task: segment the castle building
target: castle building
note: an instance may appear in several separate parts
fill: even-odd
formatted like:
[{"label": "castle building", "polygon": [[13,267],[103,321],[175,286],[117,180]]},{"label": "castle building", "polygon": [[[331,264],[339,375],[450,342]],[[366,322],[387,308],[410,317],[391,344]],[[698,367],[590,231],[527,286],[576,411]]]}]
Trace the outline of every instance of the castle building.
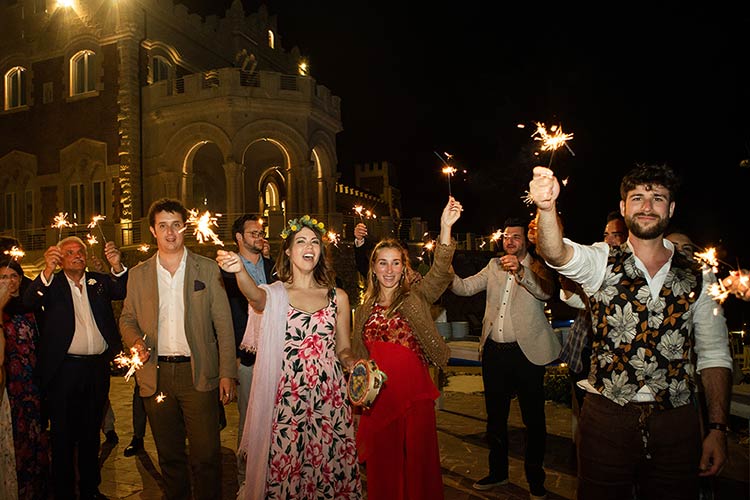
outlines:
[{"label": "castle building", "polygon": [[107,236],[123,246],[150,240],[145,213],[153,200],[165,196],[181,199],[187,207],[223,214],[227,231],[234,215],[245,212],[260,212],[269,216],[270,234],[278,234],[285,218],[307,213],[336,217],[337,165],[336,134],[342,130],[340,100],[311,77],[298,48],[284,51],[276,20],[262,5],[256,13],[246,14],[239,0],[234,0],[223,17],[202,17],[169,0],[5,0],[0,6],[0,70],[3,104],[0,114],[0,234],[17,238],[26,250],[40,250],[57,241],[59,232],[49,226],[58,213],[83,227],[96,215],[107,217],[99,224]]}]

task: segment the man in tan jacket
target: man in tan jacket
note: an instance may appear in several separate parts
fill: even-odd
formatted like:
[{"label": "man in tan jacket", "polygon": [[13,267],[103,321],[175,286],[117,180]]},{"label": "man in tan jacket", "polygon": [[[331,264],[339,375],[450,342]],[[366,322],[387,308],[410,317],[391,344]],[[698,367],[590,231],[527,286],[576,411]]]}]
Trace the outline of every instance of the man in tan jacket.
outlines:
[{"label": "man in tan jacket", "polygon": [[487,490],[508,483],[508,437],[507,422],[512,396],[517,395],[527,434],[525,472],[532,498],[546,498],[543,464],[546,439],[545,403],[543,382],[546,364],[558,358],[560,345],[544,313],[545,301],[551,297],[555,289],[555,281],[552,274],[541,261],[527,251],[526,222],[516,219],[510,219],[505,222],[503,233],[504,256],[492,259],[479,273],[467,278],[454,277],[451,291],[460,296],[470,296],[486,290],[486,305],[480,347],[487,419],[487,439],[489,446],[489,474],[472,485],[479,490]]},{"label": "man in tan jacket", "polygon": [[[135,373],[156,445],[168,500],[191,498],[189,469],[192,471],[193,499],[211,499],[220,497],[221,471],[218,398],[226,405],[234,398],[237,372],[233,330],[230,309],[218,267],[214,261],[187,250],[183,244],[187,211],[178,200],[160,199],[153,203],[149,211],[150,229],[157,241],[158,251],[154,256],[131,270],[127,296],[120,319],[120,330],[125,343],[136,348],[144,365]],[[186,452],[186,437],[189,442],[189,461]]]}]

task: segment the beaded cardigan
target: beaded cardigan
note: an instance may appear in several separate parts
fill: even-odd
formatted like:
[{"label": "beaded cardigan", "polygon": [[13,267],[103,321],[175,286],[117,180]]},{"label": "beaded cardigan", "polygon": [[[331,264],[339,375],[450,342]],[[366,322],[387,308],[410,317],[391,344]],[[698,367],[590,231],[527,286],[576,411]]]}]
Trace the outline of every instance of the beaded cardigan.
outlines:
[{"label": "beaded cardigan", "polygon": [[[433,265],[429,271],[419,283],[412,285],[411,289],[398,310],[410,326],[426,358],[430,364],[445,369],[450,355],[450,349],[438,332],[431,315],[430,308],[433,303],[437,301],[453,280],[454,272],[451,264],[456,245],[454,240],[450,245],[438,244],[435,248]],[[363,341],[363,328],[372,311],[370,307],[361,304],[355,311],[352,344],[353,354],[358,358],[370,358]]]}]

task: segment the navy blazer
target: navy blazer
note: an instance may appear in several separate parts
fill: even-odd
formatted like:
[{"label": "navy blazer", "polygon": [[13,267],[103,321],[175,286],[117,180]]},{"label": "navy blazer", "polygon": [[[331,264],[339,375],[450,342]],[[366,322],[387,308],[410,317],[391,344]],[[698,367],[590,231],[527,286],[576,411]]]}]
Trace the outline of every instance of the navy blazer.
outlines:
[{"label": "navy blazer", "polygon": [[[26,306],[34,310],[40,325],[40,334],[37,353],[37,371],[42,387],[46,387],[59,370],[72,341],[75,329],[75,316],[72,293],[66,277],[62,272],[57,272],[48,287],[42,282],[41,273],[26,289],[23,299]],[[84,277],[88,298],[94,319],[108,346],[105,352],[109,360],[122,350],[122,342],[112,308],[111,301],[124,299],[126,294],[128,271],[120,277],[94,272],[86,272]]]}]

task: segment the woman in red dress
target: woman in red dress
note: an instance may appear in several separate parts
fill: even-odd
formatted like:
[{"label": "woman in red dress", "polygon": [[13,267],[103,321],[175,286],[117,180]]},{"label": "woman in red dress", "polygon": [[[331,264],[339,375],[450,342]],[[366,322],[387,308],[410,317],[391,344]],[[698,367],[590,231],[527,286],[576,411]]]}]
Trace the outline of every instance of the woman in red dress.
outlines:
[{"label": "woman in red dress", "polygon": [[456,244],[451,241],[451,227],[460,218],[461,204],[450,197],[441,217],[441,230],[432,268],[419,283],[410,285],[409,274],[411,270],[406,249],[396,240],[383,240],[376,245],[371,255],[367,289],[363,303],[355,311],[353,344],[354,356],[373,359],[388,377],[371,408],[363,410],[357,434],[358,458],[366,467],[368,500],[443,499],[443,491],[437,435],[434,402],[439,395],[427,369],[430,364],[445,369],[449,356],[449,349],[438,333],[430,313],[430,307],[442,294],[451,282],[453,275],[451,263]]}]

